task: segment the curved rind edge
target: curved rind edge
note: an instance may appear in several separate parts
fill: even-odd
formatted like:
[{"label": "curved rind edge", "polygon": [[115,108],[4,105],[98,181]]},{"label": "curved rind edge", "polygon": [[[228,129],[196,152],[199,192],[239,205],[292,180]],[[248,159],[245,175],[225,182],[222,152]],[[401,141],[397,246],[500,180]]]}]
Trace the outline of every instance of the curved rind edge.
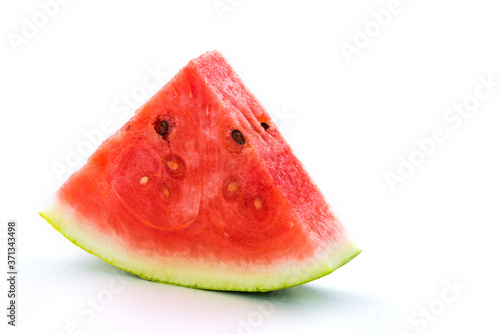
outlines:
[{"label": "curved rind edge", "polygon": [[[273,268],[269,266],[250,266],[246,268],[239,266],[228,267],[214,259],[214,263],[188,258],[178,259],[155,258],[151,256],[142,256],[133,250],[128,250],[115,239],[108,237],[96,230],[91,228],[92,224],[86,225],[84,221],[78,219],[75,210],[56,199],[46,210],[39,213],[43,218],[71,242],[91,254],[114,266],[147,280],[199,289],[233,291],[261,292],[279,290],[307,283],[331,273],[357,256],[361,251],[345,235],[330,249],[304,262],[290,261],[277,264]],[[160,267],[158,263],[166,263]]]}]

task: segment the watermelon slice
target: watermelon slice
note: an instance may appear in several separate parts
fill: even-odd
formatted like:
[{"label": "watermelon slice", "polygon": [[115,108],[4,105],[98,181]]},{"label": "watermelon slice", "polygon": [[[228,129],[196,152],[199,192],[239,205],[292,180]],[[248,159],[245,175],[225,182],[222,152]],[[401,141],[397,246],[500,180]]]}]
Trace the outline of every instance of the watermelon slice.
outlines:
[{"label": "watermelon slice", "polygon": [[194,59],[137,111],[135,116],[101,145],[82,168],[71,176],[57,192],[51,205],[40,214],[56,229],[75,244],[115,266],[149,280],[204,289],[246,291],[268,291],[299,285],[330,273],[359,254],[360,250],[351,243],[324,197],[293,153],[268,114],[240,79],[220,53],[213,51]]}]

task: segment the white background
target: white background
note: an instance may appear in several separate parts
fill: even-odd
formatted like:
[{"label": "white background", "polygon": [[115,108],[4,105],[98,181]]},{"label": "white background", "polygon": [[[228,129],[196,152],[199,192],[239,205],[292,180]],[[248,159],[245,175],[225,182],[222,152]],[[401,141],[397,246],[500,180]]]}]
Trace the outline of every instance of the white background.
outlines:
[{"label": "white background", "polygon": [[[448,109],[465,101],[472,103],[481,77],[500,82],[500,7],[491,0],[461,1],[403,0],[384,28],[369,14],[388,8],[390,1],[219,1],[232,7],[220,16],[212,1],[68,1],[44,24],[39,1],[2,1],[0,8],[0,148],[0,218],[3,236],[0,260],[6,263],[5,226],[10,218],[18,221],[18,327],[6,326],[6,269],[0,276],[1,333],[312,333],[498,333],[499,289],[500,158],[500,87],[495,87],[463,121],[445,121]],[[37,214],[68,175],[59,178],[53,170],[54,163],[65,163],[69,149],[76,149],[86,138],[83,132],[98,129],[101,121],[108,118],[115,127],[124,122],[114,108],[125,94],[138,93],[149,70],[157,68],[164,74],[160,84],[139,100],[144,101],[190,60],[211,49],[219,49],[280,125],[283,133],[316,182],[324,192],[354,241],[365,251],[345,267],[322,279],[273,294],[252,294],[203,291],[148,282],[125,273],[72,245]],[[415,141],[428,139],[437,127],[447,136],[392,192],[384,174],[397,172],[400,158],[422,158]],[[11,41],[35,15],[41,27],[15,48]],[[357,42],[357,52],[346,58],[340,47]],[[91,299],[106,301],[94,315],[89,314]],[[461,285],[459,292],[446,291],[448,283]],[[367,27],[371,29],[367,42],[358,33]]]}]

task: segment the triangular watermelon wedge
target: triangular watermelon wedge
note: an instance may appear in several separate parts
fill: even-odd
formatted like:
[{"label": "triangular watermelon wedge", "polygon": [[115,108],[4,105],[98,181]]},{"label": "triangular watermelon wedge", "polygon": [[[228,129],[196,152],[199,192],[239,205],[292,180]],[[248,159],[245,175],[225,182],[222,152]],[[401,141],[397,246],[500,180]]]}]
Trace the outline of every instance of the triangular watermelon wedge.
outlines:
[{"label": "triangular watermelon wedge", "polygon": [[82,168],[71,176],[56,193],[53,203],[41,214],[50,224],[75,244],[111,264],[148,280],[206,289],[245,291],[268,291],[299,285],[330,273],[356,256],[361,251],[351,243],[324,197],[293,153],[264,108],[248,90],[221,54],[214,50],[194,59],[137,111],[134,117],[101,145]]}]

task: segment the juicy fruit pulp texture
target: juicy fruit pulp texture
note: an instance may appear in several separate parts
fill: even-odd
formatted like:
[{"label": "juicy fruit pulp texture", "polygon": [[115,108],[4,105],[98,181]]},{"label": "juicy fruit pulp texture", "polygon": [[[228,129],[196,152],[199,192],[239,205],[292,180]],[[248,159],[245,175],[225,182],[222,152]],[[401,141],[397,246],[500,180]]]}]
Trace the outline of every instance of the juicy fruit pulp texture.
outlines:
[{"label": "juicy fruit pulp texture", "polygon": [[192,61],[136,112],[135,116],[114,135],[107,139],[89,159],[86,165],[72,176],[57,192],[54,205],[42,215],[68,238],[88,251],[117,266],[148,279],[209,289],[256,291],[272,290],[303,283],[329,273],[360,253],[348,240],[341,225],[322,195],[291,150],[262,106],[247,89],[223,57],[217,51],[207,53]]}]

